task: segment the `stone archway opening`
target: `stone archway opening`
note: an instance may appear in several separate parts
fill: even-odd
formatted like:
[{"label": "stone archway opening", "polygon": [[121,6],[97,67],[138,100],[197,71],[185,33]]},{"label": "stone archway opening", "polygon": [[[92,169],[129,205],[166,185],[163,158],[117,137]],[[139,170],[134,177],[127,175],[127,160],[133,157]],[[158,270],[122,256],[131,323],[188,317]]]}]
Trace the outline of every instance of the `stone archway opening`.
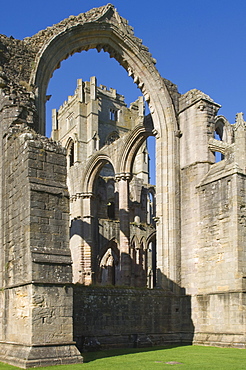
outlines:
[{"label": "stone archway opening", "polygon": [[31,73],[29,83],[36,86],[36,104],[39,120],[36,130],[40,133],[44,133],[44,118],[47,86],[54,70],[59,68],[61,62],[74,53],[92,49],[103,50],[113,58],[118,61],[142,92],[145,99],[148,103],[154,125],[154,131],[157,137],[156,162],[156,168],[160,176],[157,186],[157,215],[159,219],[157,233],[157,240],[159,255],[157,264],[164,277],[160,284],[165,286],[166,277],[178,283],[180,281],[178,265],[180,260],[179,206],[179,190],[177,189],[179,173],[178,167],[179,153],[179,128],[176,116],[175,105],[171,98],[172,92],[169,85],[160,75],[155,67],[156,62],[152,57],[147,48],[143,45],[141,40],[134,36],[133,30],[128,24],[117,12],[112,5],[108,4],[107,6],[92,10],[85,14],[61,22],[30,39],[30,43],[37,51],[34,67]]},{"label": "stone archway opening", "polygon": [[[108,194],[108,189],[104,188],[110,181],[112,182],[115,175],[112,165],[106,162],[100,170],[98,166],[95,167],[95,171],[99,171],[97,175],[92,175],[93,180],[88,180],[90,184],[92,193],[91,203],[93,212],[92,217],[93,217],[92,224],[86,223],[86,227],[90,227],[93,229],[91,239],[88,243],[83,241],[84,237],[83,232],[80,236],[80,240],[77,235],[75,236],[71,242],[71,247],[73,256],[77,256],[77,260],[84,258],[79,256],[79,245],[84,244],[88,244],[91,251],[91,260],[83,263],[84,267],[87,263],[89,270],[92,265],[92,271],[97,271],[97,266],[95,261],[96,257],[100,250],[100,243],[100,238],[107,240],[109,236],[105,236],[103,230],[109,228],[104,226],[107,219],[112,223],[112,220],[119,219],[118,192],[114,192],[114,200],[105,195],[103,201],[100,192],[104,190]],[[143,177],[145,188],[149,181],[148,167],[149,163],[149,155],[145,142],[140,147],[134,149],[134,154],[130,153],[128,155],[135,157],[134,163],[131,172],[136,173],[139,178]],[[65,120],[64,124],[68,131],[73,132],[73,136],[75,141],[76,153],[81,151],[78,146],[80,139],[77,133],[71,131],[76,120],[77,119],[74,113],[68,109],[69,105],[74,105],[74,96],[69,96],[63,106],[58,112],[58,116],[64,116],[60,118]],[[98,145],[92,145],[93,147],[91,153],[92,154],[99,150],[99,152],[104,145],[109,145],[119,138],[117,131],[113,131],[113,138],[110,131],[106,136],[106,140],[100,140],[100,136],[102,136],[102,128],[100,134],[100,127],[98,127],[99,132],[96,130],[93,135],[93,140],[97,138],[99,141]],[[119,80],[127,80],[128,84],[123,88],[128,94],[129,87],[135,87],[134,92],[138,96],[140,91],[135,84],[133,84],[131,79],[127,78],[124,69],[117,65],[115,69],[115,73],[119,74]],[[141,218],[143,223],[146,223],[146,206],[143,205],[146,203],[146,194],[142,194],[142,186],[132,183],[132,187],[140,187],[140,194],[139,204],[143,203],[144,204],[137,208],[144,208]],[[80,76],[81,70],[81,66],[83,66],[83,59],[92,52],[92,50],[87,53],[83,53],[73,56],[64,62],[66,64],[73,59],[80,56],[78,65],[77,66],[77,77]],[[74,264],[73,265],[76,271],[74,270],[75,282],[85,282],[78,271],[82,272],[82,268],[80,264]],[[116,95],[121,92],[117,86],[110,85],[106,88],[104,84],[102,90],[111,92]],[[100,53],[94,52],[94,60],[102,60],[106,63],[108,60],[108,55],[104,53]],[[141,110],[140,114],[142,121],[144,116],[144,100],[141,98]],[[56,72],[63,84],[64,82],[62,75],[63,66],[61,64],[61,68]],[[140,214],[140,209],[136,210],[132,210],[131,221],[134,223],[135,213]],[[130,105],[133,112],[137,109],[137,103],[133,101]],[[151,132],[151,127],[147,127],[149,131],[147,135],[143,132],[143,141]],[[79,161],[78,155],[76,155],[75,166],[81,162],[82,158]],[[77,222],[82,224],[81,231],[83,228],[83,222],[79,221],[73,221],[73,226]],[[81,86],[86,83],[84,77],[79,84]],[[116,64],[115,60],[110,59],[110,68],[112,67],[112,63]],[[100,66],[99,70],[103,70],[104,64],[99,62]],[[69,185],[75,182],[69,176]],[[106,172],[110,172],[111,167],[111,180]],[[85,85],[83,89],[90,89],[89,85]],[[123,115],[122,111],[119,111],[118,116]],[[66,74],[69,68],[66,67],[64,73]],[[87,105],[88,101],[85,96],[84,100]],[[71,154],[69,151],[68,156],[70,161]],[[73,167],[70,172],[76,172]],[[51,91],[47,91],[49,95],[52,95]],[[138,122],[135,123],[140,125],[140,117]],[[49,105],[52,101],[52,97],[48,103]],[[72,167],[69,160],[69,168]],[[111,115],[108,120],[112,121]],[[100,74],[104,77],[104,72]],[[54,134],[53,137],[59,139]],[[74,192],[74,186],[71,186]],[[113,88],[117,87],[117,91]],[[102,105],[98,108],[102,109]],[[72,220],[73,220],[73,215],[71,214]],[[90,64],[93,64],[90,59]],[[112,185],[115,189],[115,184]],[[141,283],[144,287],[144,282]],[[99,59],[101,55],[103,58]],[[101,85],[96,83],[100,87]]]},{"label": "stone archway opening", "polygon": [[69,96],[73,96],[76,88],[77,79],[81,79],[84,81],[90,81],[91,76],[96,76],[98,86],[102,85],[107,89],[116,89],[118,93],[124,95],[126,104],[129,106],[142,94],[136,84],[128,77],[126,72],[114,58],[110,58],[108,53],[103,51],[99,52],[95,49],[91,49],[86,52],[76,53],[65,60],[61,62],[60,68],[54,71],[53,75],[49,82],[46,94],[47,98],[46,107],[46,126],[45,128],[46,136],[50,137],[52,126],[52,110],[54,109],[58,110],[68,99]]}]

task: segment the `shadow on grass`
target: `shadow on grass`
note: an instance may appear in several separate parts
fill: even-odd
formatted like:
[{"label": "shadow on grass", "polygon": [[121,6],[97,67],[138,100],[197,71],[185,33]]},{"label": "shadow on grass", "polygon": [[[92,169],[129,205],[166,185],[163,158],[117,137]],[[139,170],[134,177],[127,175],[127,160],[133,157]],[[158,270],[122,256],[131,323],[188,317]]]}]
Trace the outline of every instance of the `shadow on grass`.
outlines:
[{"label": "shadow on grass", "polygon": [[88,363],[99,359],[124,355],[139,353],[144,352],[151,352],[161,350],[169,349],[173,348],[189,346],[190,345],[182,345],[178,344],[180,345],[161,346],[141,348],[122,348],[103,350],[95,352],[83,352],[82,354],[84,361],[84,363]]}]

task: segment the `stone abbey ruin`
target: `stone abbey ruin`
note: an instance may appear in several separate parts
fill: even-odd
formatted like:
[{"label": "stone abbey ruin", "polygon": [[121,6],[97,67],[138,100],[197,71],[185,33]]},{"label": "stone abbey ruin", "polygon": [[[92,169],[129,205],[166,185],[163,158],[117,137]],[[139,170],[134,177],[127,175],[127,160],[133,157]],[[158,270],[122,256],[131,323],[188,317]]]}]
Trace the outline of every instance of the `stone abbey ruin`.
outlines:
[{"label": "stone abbey ruin", "polygon": [[[125,19],[120,16],[112,5],[108,5],[71,17],[24,40],[17,40],[0,34],[0,115],[1,149],[0,226],[1,249],[0,270],[1,290],[0,360],[24,368],[56,364],[82,362],[81,351],[86,348],[122,346],[128,347],[173,344],[198,344],[246,348],[246,124],[241,113],[237,114],[236,122],[231,124],[218,113],[220,106],[207,95],[195,89],[181,95],[174,84],[160,76],[156,68],[154,59]],[[79,80],[75,92],[52,117],[52,139],[45,138],[45,109],[47,86],[54,70],[59,68],[60,62],[74,53],[94,48],[105,51],[118,61],[141,90],[143,96],[127,107],[122,96],[116,90],[97,85],[96,77],[91,77],[89,82]],[[146,138],[155,135],[157,184],[153,186],[149,183]],[[144,100],[148,103],[150,114],[144,114]],[[215,162],[215,152],[221,153],[221,161]]]}]

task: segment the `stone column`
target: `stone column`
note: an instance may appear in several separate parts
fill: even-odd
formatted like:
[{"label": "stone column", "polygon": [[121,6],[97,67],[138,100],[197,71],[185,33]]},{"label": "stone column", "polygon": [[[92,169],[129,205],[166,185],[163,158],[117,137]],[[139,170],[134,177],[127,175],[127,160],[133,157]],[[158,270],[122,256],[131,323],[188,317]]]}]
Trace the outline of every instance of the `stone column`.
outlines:
[{"label": "stone column", "polygon": [[90,285],[93,281],[93,263],[92,265],[93,257],[93,222],[94,218],[92,212],[92,206],[93,196],[92,192],[87,194],[83,194],[83,210],[82,214],[83,214],[82,224],[83,254],[82,266],[83,272],[83,283],[86,285]]},{"label": "stone column", "polygon": [[83,259],[83,239],[82,237],[83,233],[82,226],[83,228],[82,215],[82,209],[83,199],[81,193],[77,193],[74,195],[70,196],[70,239],[69,244],[71,252],[72,260],[73,283],[83,283],[83,273],[82,269]]},{"label": "stone column", "polygon": [[119,208],[120,230],[120,272],[121,270],[120,277],[120,284],[130,286],[131,270],[130,245],[129,239],[130,237],[129,212],[129,184],[131,177],[131,173],[124,173],[116,176],[116,180],[118,181],[119,197]]}]

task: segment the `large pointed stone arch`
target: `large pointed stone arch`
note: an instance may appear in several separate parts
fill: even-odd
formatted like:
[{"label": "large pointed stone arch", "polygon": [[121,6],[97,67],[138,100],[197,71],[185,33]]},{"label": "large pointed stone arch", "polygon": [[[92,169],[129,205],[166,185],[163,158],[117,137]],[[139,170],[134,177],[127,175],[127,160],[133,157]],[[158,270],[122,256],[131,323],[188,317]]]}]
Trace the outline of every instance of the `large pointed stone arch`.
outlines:
[{"label": "large pointed stone arch", "polygon": [[105,164],[110,163],[115,171],[115,166],[111,159],[108,155],[104,153],[98,152],[90,159],[86,166],[83,178],[81,182],[82,188],[82,192],[86,194],[92,194],[96,176],[97,176],[100,171]]},{"label": "large pointed stone arch", "polygon": [[29,83],[36,86],[36,103],[39,119],[37,130],[43,134],[45,125],[45,106],[47,86],[54,70],[60,66],[60,62],[74,53],[94,48],[107,52],[121,64],[128,72],[140,89],[149,105],[157,138],[156,153],[156,167],[158,175],[157,190],[157,213],[159,220],[157,228],[158,260],[158,267],[161,272],[160,276],[165,275],[179,284],[180,245],[179,230],[179,216],[178,161],[179,155],[178,150],[178,138],[174,135],[178,127],[174,106],[164,80],[155,67],[155,62],[148,50],[133,33],[133,29],[129,26],[127,21],[120,16],[111,4],[95,9],[76,17],[72,16],[68,19],[39,33],[27,41],[37,52]]},{"label": "large pointed stone arch", "polygon": [[20,101],[19,121],[23,121],[30,125],[39,133],[44,134],[45,122],[45,107],[47,86],[54,70],[60,66],[60,62],[74,53],[95,48],[99,51],[103,50],[109,53],[111,57],[115,58],[133,79],[140,89],[149,105],[153,121],[156,138],[156,167],[158,175],[157,188],[157,215],[159,219],[157,228],[158,258],[158,268],[162,273],[179,284],[180,245],[179,229],[180,225],[179,218],[179,140],[174,133],[178,130],[178,125],[174,106],[165,82],[155,67],[155,61],[140,39],[134,36],[133,29],[129,26],[127,21],[120,16],[111,4],[99,8],[93,9],[86,13],[70,17],[61,22],[19,42],[18,46],[22,54],[25,67],[18,68],[18,75],[15,67],[19,62],[13,47],[12,58],[15,63],[5,64],[6,78],[10,83],[4,87],[6,96],[5,97],[6,111],[11,103],[14,108],[10,95],[17,91],[19,95],[15,98],[15,102]]},{"label": "large pointed stone arch", "polygon": [[153,135],[153,130],[147,128],[142,125],[139,125],[134,128],[127,137],[124,145],[120,153],[119,158],[117,169],[117,173],[130,173],[132,172],[132,168],[135,157],[139,149],[145,140],[151,135]]},{"label": "large pointed stone arch", "polygon": [[152,57],[147,48],[142,44],[141,40],[134,36],[132,29],[128,24],[126,20],[120,17],[112,5],[108,4],[107,6],[99,8],[61,22],[40,32],[28,40],[34,50],[38,45],[38,50],[30,77],[30,85],[36,85],[36,101],[39,114],[39,124],[38,131],[44,134],[44,126],[45,122],[44,113],[44,107],[46,100],[45,96],[48,84],[54,70],[60,67],[60,62],[76,52],[92,49],[103,50],[109,53],[111,57],[116,59],[128,72],[140,89],[148,102],[152,113],[155,118],[155,128],[163,136],[161,132],[166,125],[171,128],[176,129],[176,120],[172,102],[170,96],[163,80],[155,67],[155,61]]}]

